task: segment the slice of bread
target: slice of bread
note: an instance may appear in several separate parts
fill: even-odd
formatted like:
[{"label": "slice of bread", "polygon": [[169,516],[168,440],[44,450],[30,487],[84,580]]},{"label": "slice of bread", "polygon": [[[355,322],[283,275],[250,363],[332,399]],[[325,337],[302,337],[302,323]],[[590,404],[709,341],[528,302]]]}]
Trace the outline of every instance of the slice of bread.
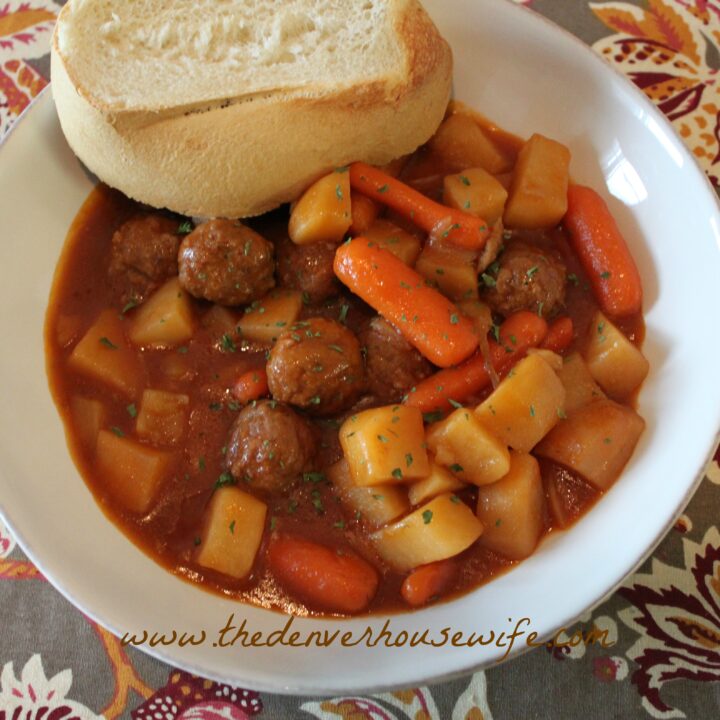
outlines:
[{"label": "slice of bread", "polygon": [[441,121],[450,95],[452,63],[450,50],[417,0],[204,0],[136,0],[119,4],[109,0],[69,0],[59,15],[52,48],[52,88],[61,124],[74,153],[102,180],[137,200],[188,215],[236,217],[255,215],[294,199],[316,178],[333,168],[357,160],[380,165],[411,151],[428,139]]}]

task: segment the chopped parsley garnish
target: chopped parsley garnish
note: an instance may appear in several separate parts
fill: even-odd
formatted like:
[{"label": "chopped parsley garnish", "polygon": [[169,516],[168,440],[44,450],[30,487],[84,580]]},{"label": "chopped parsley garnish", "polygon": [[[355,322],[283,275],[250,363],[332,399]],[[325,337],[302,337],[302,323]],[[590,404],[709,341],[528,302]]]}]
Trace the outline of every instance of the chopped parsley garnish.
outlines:
[{"label": "chopped parsley garnish", "polygon": [[401,468],[394,468],[391,473],[393,477],[397,479],[401,479],[403,478],[403,474]]},{"label": "chopped parsley garnish", "polygon": [[231,534],[234,534],[236,523],[236,521],[234,520],[230,523],[229,528]]},{"label": "chopped parsley garnish", "polygon": [[303,474],[303,481],[316,484],[325,481],[326,478],[324,473],[320,472],[307,472]]},{"label": "chopped parsley garnish", "polygon": [[438,421],[442,419],[443,415],[442,411],[434,411],[423,414],[423,419],[425,423],[433,423]]},{"label": "chopped parsley garnish", "polygon": [[328,348],[340,354],[344,354],[343,348],[335,344],[330,344],[329,343]]},{"label": "chopped parsley garnish", "polygon": [[450,319],[451,324],[455,325],[458,324],[459,320],[458,316],[456,313],[452,313],[454,314],[451,314]]},{"label": "chopped parsley garnish", "polygon": [[500,329],[499,325],[495,324],[494,323],[491,327],[491,332],[494,338],[497,342],[500,342]]},{"label": "chopped parsley garnish", "polygon": [[567,419],[567,415],[563,408],[557,408],[557,414],[560,419]]},{"label": "chopped parsley garnish", "polygon": [[406,465],[408,469],[413,463],[413,456],[410,452],[405,455]]},{"label": "chopped parsley garnish", "polygon": [[111,426],[111,430],[116,436],[121,438],[126,436],[125,435],[124,431],[120,428],[116,426]]},{"label": "chopped parsley garnish", "polygon": [[321,404],[321,400],[320,396],[317,396],[317,395],[310,398],[309,403],[313,405],[319,405]]},{"label": "chopped parsley garnish", "polygon": [[345,523],[343,520],[339,520],[333,524],[333,527],[337,529],[341,529],[341,530],[345,528]]},{"label": "chopped parsley garnish", "polygon": [[576,274],[575,273],[571,273],[567,275],[567,280],[575,286],[577,287],[579,284],[579,280]]},{"label": "chopped parsley garnish", "polygon": [[463,405],[457,401],[451,398],[448,398],[448,402],[452,407],[456,409],[460,409],[463,408]]},{"label": "chopped parsley garnish", "polygon": [[538,272],[539,268],[537,265],[532,267],[527,270],[526,275],[529,278],[531,278]]},{"label": "chopped parsley garnish", "polygon": [[609,271],[605,271],[599,275],[603,279],[609,279],[611,276],[611,272]]},{"label": "chopped parsley garnish", "polygon": [[457,504],[461,502],[460,498],[456,495],[452,495],[450,498],[450,501],[455,504]]},{"label": "chopped parsley garnish", "polygon": [[177,352],[181,354],[186,354],[188,351],[189,350],[187,346],[181,346],[177,348]]},{"label": "chopped parsley garnish", "polygon": [[322,501],[319,497],[315,497],[317,498],[313,498],[312,503],[315,509],[317,514],[323,514],[325,510]]},{"label": "chopped parsley garnish", "polygon": [[344,196],[340,184],[337,184],[335,190],[336,196],[339,201],[342,201]]},{"label": "chopped parsley garnish", "polygon": [[481,274],[481,278],[486,287],[491,288],[496,287],[496,279],[486,273]]},{"label": "chopped parsley garnish", "polygon": [[136,406],[134,403],[132,403],[128,405],[127,404],[126,409],[131,418],[136,418],[138,413]]},{"label": "chopped parsley garnish", "polygon": [[218,477],[215,483],[215,490],[222,487],[236,484],[236,480],[230,472],[225,471]]},{"label": "chopped parsley garnish", "polygon": [[296,509],[297,510],[299,502],[293,499],[289,501],[288,506],[288,512],[291,514],[295,513]]},{"label": "chopped parsley garnish", "polygon": [[344,324],[346,321],[348,313],[350,306],[347,304],[343,304],[340,311],[339,316],[339,322]]},{"label": "chopped parsley garnish", "polygon": [[133,297],[126,303],[121,312],[122,315],[126,314],[129,311],[139,305],[139,301]]},{"label": "chopped parsley garnish", "polygon": [[464,468],[459,464],[455,463],[451,465],[450,464],[449,468],[453,473],[457,473],[464,472]]},{"label": "chopped parsley garnish", "polygon": [[433,516],[433,512],[430,510],[425,510],[422,514],[423,521],[425,525],[429,524],[432,520]]},{"label": "chopped parsley garnish", "polygon": [[388,438],[386,436],[379,434],[378,433],[377,438],[380,442],[385,443],[389,442]]},{"label": "chopped parsley garnish", "polygon": [[228,352],[235,352],[237,348],[235,343],[232,338],[229,334],[224,334],[221,339],[221,347],[223,351]]},{"label": "chopped parsley garnish", "polygon": [[462,175],[459,176],[462,183],[466,186],[470,186],[471,185],[471,181],[466,176]]},{"label": "chopped parsley garnish", "polygon": [[387,192],[389,189],[389,185],[387,184],[385,184],[378,188],[378,192],[382,194],[383,193]]},{"label": "chopped parsley garnish", "polygon": [[181,235],[186,235],[192,232],[195,228],[194,223],[190,220],[185,220],[179,224],[177,229],[176,234]]},{"label": "chopped parsley garnish", "polygon": [[534,405],[531,404],[529,409],[530,415],[531,417],[535,417],[536,412],[535,409]]},{"label": "chopped parsley garnish", "polygon": [[113,350],[117,350],[118,346],[114,344],[111,340],[106,337],[102,336],[99,340],[100,343],[108,348]]}]

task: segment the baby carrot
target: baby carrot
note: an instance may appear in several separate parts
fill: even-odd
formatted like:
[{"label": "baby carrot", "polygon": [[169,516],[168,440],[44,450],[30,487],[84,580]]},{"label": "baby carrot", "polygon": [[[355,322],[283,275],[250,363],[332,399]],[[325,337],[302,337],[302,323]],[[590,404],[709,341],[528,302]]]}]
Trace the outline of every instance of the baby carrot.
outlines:
[{"label": "baby carrot", "polygon": [[267,555],[268,565],[280,584],[300,600],[317,607],[321,607],[331,612],[346,613],[356,613],[366,609],[376,592],[379,579],[375,568],[358,555],[350,551],[340,552],[320,544],[299,537],[274,536],[269,545]]},{"label": "baby carrot", "polygon": [[442,205],[428,198],[412,188],[378,169],[364,163],[357,162],[350,166],[350,181],[352,188],[388,206],[413,222],[428,233],[434,232],[449,243],[469,250],[481,250],[489,234],[489,228],[486,222],[482,219]]},{"label": "baby carrot", "polygon": [[574,333],[573,320],[569,317],[561,317],[554,321],[550,326],[545,340],[542,342],[541,347],[552,351],[556,353],[560,353],[567,349],[573,341]]},{"label": "baby carrot", "polygon": [[[406,397],[405,404],[417,407],[424,412],[450,409],[453,403],[461,403],[481,391],[490,384],[491,380],[482,354],[477,353],[457,367],[441,370],[418,384]],[[546,321],[530,311],[520,311],[509,317],[501,326],[498,333],[500,342],[489,340],[490,352],[490,362],[497,372],[501,372],[522,358],[529,348],[538,346],[544,339],[548,329]]]},{"label": "baby carrot", "polygon": [[413,607],[418,607],[426,604],[446,591],[456,575],[457,567],[454,561],[450,560],[443,560],[421,566],[412,571],[404,580],[401,589],[401,594],[406,603]]},{"label": "baby carrot", "polygon": [[591,286],[602,310],[610,316],[619,317],[640,313],[642,302],[642,285],[638,270],[627,245],[603,198],[591,188],[575,185],[568,189],[568,209],[564,222],[569,232],[571,244],[577,254],[590,281]]},{"label": "baby carrot", "polygon": [[269,391],[267,374],[265,368],[248,371],[239,377],[232,389],[233,396],[240,402],[246,404],[267,395]]},{"label": "baby carrot", "polygon": [[336,252],[334,263],[335,274],[352,291],[398,328],[404,337],[428,359],[439,367],[450,367],[468,358],[479,344],[472,322],[461,313],[453,303],[435,289],[427,285],[424,278],[390,252],[363,238],[356,238],[341,245]]}]

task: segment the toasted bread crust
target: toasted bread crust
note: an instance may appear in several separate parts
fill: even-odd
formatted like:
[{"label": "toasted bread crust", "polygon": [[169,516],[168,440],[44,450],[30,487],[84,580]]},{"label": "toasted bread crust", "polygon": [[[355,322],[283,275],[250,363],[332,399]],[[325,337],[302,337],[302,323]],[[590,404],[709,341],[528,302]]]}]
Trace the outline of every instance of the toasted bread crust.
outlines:
[{"label": "toasted bread crust", "polygon": [[242,217],[257,215],[296,198],[310,183],[333,168],[358,160],[380,165],[416,149],[431,136],[443,118],[451,87],[452,61],[450,49],[418,2],[410,0],[405,13],[396,20],[396,30],[405,52],[406,65],[397,82],[374,81],[337,91],[331,85],[323,92],[304,89],[231,100],[199,108],[156,108],[151,112],[120,113],[104,109],[87,89],[76,85],[54,39],[52,57],[52,87],[60,121],[70,146],[87,167],[103,181],[141,202],[193,216]]}]

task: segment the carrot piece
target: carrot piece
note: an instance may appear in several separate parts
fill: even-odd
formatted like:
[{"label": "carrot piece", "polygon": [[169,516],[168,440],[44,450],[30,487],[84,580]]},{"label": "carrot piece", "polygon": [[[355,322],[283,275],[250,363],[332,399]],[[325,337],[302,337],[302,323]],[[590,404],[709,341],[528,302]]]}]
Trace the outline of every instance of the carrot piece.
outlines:
[{"label": "carrot piece", "polygon": [[351,192],[351,208],[352,220],[349,231],[352,235],[360,235],[365,233],[372,225],[378,217],[380,210],[380,206],[373,200],[359,192]]},{"label": "carrot piece", "polygon": [[[424,412],[450,409],[453,403],[462,402],[484,389],[491,381],[483,355],[478,353],[457,367],[441,370],[418,384],[405,398],[404,403],[420,408]],[[538,346],[547,335],[548,327],[546,321],[530,311],[520,311],[509,317],[501,326],[499,333],[500,343],[489,339],[491,365],[500,373],[522,358],[529,348]]]},{"label": "carrot piece", "polygon": [[268,546],[267,561],[272,574],[285,589],[311,608],[341,613],[356,613],[366,609],[377,591],[379,577],[375,568],[357,554],[346,550],[336,551],[326,546],[297,537],[289,536],[274,536]]},{"label": "carrot piece", "polygon": [[642,284],[638,270],[630,251],[607,205],[601,196],[590,188],[574,185],[568,189],[568,210],[564,221],[570,235],[571,244],[579,258],[602,310],[610,316],[621,317],[640,312],[642,304]]},{"label": "carrot piece", "polygon": [[574,337],[574,326],[571,317],[561,317],[554,321],[550,326],[547,335],[542,343],[540,347],[550,350],[557,353],[561,353],[571,345]]},{"label": "carrot piece", "polygon": [[378,169],[364,163],[357,162],[350,166],[350,182],[352,188],[388,206],[413,222],[428,233],[437,234],[449,243],[469,250],[479,250],[483,248],[491,230],[483,219],[440,204],[428,198],[409,186]]},{"label": "carrot piece", "polygon": [[453,560],[442,560],[421,566],[412,571],[404,580],[401,589],[401,594],[406,603],[413,607],[418,607],[426,604],[436,598],[449,588],[457,572],[457,566]]},{"label": "carrot piece", "polygon": [[269,391],[267,374],[265,368],[249,371],[240,376],[232,388],[232,394],[240,403],[248,403],[252,401],[268,395]]},{"label": "carrot piece", "polygon": [[404,337],[428,359],[439,367],[449,367],[468,358],[479,344],[471,321],[460,313],[456,306],[438,291],[427,285],[423,277],[387,250],[364,238],[356,238],[339,246],[335,254],[334,269],[338,278],[352,291],[398,328]]}]

